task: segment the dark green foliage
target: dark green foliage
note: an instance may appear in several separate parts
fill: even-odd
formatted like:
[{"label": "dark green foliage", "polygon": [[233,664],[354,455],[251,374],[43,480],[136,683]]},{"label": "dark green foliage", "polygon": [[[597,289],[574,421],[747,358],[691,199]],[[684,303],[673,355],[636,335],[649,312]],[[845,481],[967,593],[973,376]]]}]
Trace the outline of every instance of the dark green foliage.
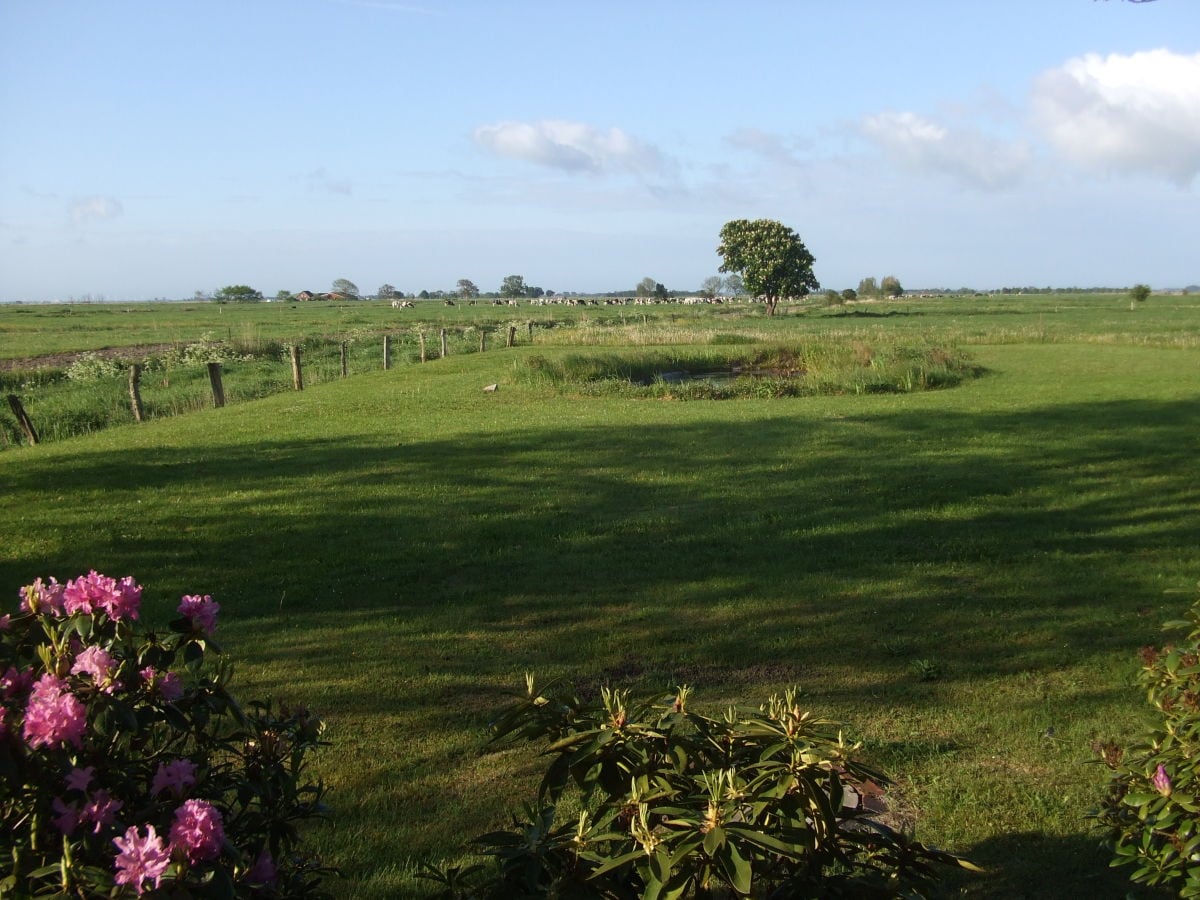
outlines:
[{"label": "dark green foliage", "polygon": [[[527,803],[511,829],[484,834],[475,841],[498,865],[484,872],[474,895],[460,889],[459,896],[640,898],[753,896],[781,898],[925,896],[936,880],[936,865],[975,867],[958,857],[926,847],[886,823],[885,804],[878,800],[889,779],[853,758],[860,745],[847,743],[839,726],[799,707],[795,690],[773,697],[757,709],[730,709],[718,719],[689,709],[689,689],[656,700],[634,700],[627,691],[601,688],[599,702],[586,702],[571,690],[537,688],[528,675],[526,695],[504,711],[494,726],[495,742],[531,741],[545,744],[543,755],[550,758],[534,804]],[[556,824],[556,812],[568,794],[577,793],[581,810],[575,822]],[[450,873],[432,876],[447,885]]]},{"label": "dark green foliage", "polygon": [[1159,650],[1148,646],[1140,652],[1143,665],[1139,678],[1158,721],[1144,741],[1126,749],[1111,741],[1096,748],[1114,772],[1097,818],[1107,831],[1107,841],[1114,853],[1113,866],[1134,866],[1130,877],[1134,882],[1168,887],[1182,897],[1200,897],[1200,601],[1191,608],[1187,621],[1168,623],[1168,628],[1188,631],[1184,643]]}]

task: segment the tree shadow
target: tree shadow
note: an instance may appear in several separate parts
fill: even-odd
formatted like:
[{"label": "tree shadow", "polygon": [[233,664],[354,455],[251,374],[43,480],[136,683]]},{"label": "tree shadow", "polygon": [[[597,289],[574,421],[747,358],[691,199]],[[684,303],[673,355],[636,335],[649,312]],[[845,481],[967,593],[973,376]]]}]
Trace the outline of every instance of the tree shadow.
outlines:
[{"label": "tree shadow", "polygon": [[1000,834],[968,849],[963,855],[986,871],[981,875],[953,873],[945,881],[943,894],[1002,900],[1060,900],[1065,897],[1087,897],[1093,900],[1122,900],[1129,897],[1138,900],[1163,900],[1172,896],[1172,892],[1133,884],[1129,879],[1130,867],[1110,868],[1111,853],[1102,847],[1097,836],[1083,833],[1061,836],[1050,836],[1034,832]]}]

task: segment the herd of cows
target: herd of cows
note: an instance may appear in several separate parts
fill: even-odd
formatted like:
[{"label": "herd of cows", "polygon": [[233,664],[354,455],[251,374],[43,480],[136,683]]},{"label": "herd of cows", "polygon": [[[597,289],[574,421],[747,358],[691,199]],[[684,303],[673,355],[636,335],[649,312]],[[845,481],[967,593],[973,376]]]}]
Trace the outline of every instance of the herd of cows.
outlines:
[{"label": "herd of cows", "polygon": [[[698,296],[674,297],[575,297],[554,296],[548,297],[528,298],[527,303],[534,306],[556,305],[577,306],[649,305],[672,304],[695,305],[702,304],[721,304],[733,302],[735,298],[719,296],[708,297]],[[520,306],[520,298],[496,298],[485,301],[494,306]],[[413,301],[397,299],[390,302],[393,309],[416,308]],[[456,300],[447,298],[442,301],[445,306],[456,306]],[[469,306],[475,306],[480,302],[476,299],[470,299],[462,302]],[[745,302],[758,302],[753,298],[737,298]]]}]

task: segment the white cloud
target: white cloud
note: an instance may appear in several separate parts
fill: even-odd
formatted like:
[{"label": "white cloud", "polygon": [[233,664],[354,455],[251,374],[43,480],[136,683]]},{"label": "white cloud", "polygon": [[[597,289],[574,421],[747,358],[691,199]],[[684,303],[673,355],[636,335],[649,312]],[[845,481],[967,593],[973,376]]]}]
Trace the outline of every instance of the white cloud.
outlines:
[{"label": "white cloud", "polygon": [[860,124],[861,133],[901,165],[914,170],[930,171],[948,175],[976,188],[994,190],[1010,186],[1021,179],[1031,159],[1031,153],[1026,143],[997,138],[967,124],[946,125],[908,111],[902,112],[885,112],[865,117]]},{"label": "white cloud", "polygon": [[1114,54],[1104,57],[1093,53],[1069,60],[1062,66],[1042,74],[1035,82],[1031,101],[1035,120],[1052,144],[1067,160],[1094,170],[1127,173],[1147,171],[1187,187],[1200,171],[1200,53],[1183,55],[1160,49],[1126,55]]},{"label": "white cloud", "polygon": [[74,200],[70,205],[68,210],[72,223],[81,224],[94,221],[105,221],[114,219],[123,214],[123,207],[120,201],[114,197],[95,195]]},{"label": "white cloud", "polygon": [[645,175],[663,172],[669,163],[656,148],[633,137],[618,128],[598,129],[586,124],[560,120],[542,120],[534,122],[503,122],[481,126],[475,129],[472,136],[477,144],[497,156],[520,160],[536,165],[573,173],[580,172],[595,174],[626,173]]}]

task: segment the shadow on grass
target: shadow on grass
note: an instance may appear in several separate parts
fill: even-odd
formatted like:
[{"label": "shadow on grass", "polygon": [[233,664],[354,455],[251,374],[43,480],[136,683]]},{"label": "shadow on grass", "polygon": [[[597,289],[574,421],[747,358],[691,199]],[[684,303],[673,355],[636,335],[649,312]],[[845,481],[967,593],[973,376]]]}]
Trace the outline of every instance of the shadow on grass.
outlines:
[{"label": "shadow on grass", "polygon": [[[1031,717],[1066,694],[1109,704],[1123,684],[1036,687],[1068,667],[1131,651],[1158,638],[1160,623],[1194,598],[1163,598],[1189,569],[1200,534],[1200,407],[1194,402],[1113,401],[976,413],[913,408],[821,419],[771,404],[757,420],[658,421],[651,405],[639,409],[650,425],[495,426],[446,438],[422,438],[419,425],[400,422],[391,436],[293,440],[267,432],[254,444],[222,442],[120,451],[97,449],[5,459],[2,540],[21,552],[0,555],[0,582],[13,591],[40,575],[72,576],[93,567],[147,583],[148,616],[163,622],[180,593],[210,592],[223,604],[222,640],[246,666],[253,689],[307,702],[331,718],[339,748],[338,789],[356,800],[340,837],[351,869],[371,870],[398,827],[414,854],[444,851],[448,836],[478,832],[470,807],[487,791],[509,797],[503,776],[529,774],[513,753],[479,756],[486,725],[524,672],[663,687],[687,680],[710,702],[759,701],[764,689],[799,682],[823,705],[878,712],[929,706],[954,686],[1030,675],[1032,688],[994,703],[1031,706]],[[879,743],[885,756],[920,763],[988,739],[950,724],[948,733]],[[1008,878],[1020,849],[1021,835],[978,846],[978,861]],[[1038,866],[1069,875],[1077,844],[1042,843]],[[939,678],[927,685],[912,676],[914,660],[933,661]],[[402,766],[381,755],[402,746]]]},{"label": "shadow on grass", "polygon": [[1015,671],[1122,646],[1157,627],[1158,590],[1132,579],[1127,559],[1192,551],[1200,531],[1200,480],[1192,447],[1200,422],[1195,404],[1113,402],[1012,413],[909,413],[813,421],[772,417],[735,430],[725,423],[528,430],[392,443],[262,441],[248,445],[79,453],[64,467],[47,468],[33,456],[7,467],[12,508],[47,506],[64,510],[42,527],[69,533],[65,554],[0,561],[0,582],[18,586],[41,574],[67,576],[95,565],[167,581],[166,589],[219,593],[232,619],[288,620],[305,613],[353,617],[384,609],[419,627],[414,635],[486,631],[500,644],[533,645],[538,631],[572,636],[569,644],[538,647],[533,661],[567,665],[580,646],[622,646],[613,628],[629,629],[623,657],[648,655],[653,666],[711,666],[723,681],[732,667],[780,657],[817,669],[840,661],[844,647],[894,673],[912,658],[936,657],[942,679]]},{"label": "shadow on grass", "polygon": [[947,880],[945,894],[1000,900],[1061,900],[1066,897],[1087,897],[1091,900],[1121,900],[1126,897],[1141,900],[1163,900],[1172,896],[1171,892],[1136,885],[1129,881],[1130,867],[1110,868],[1111,853],[1101,847],[1097,836],[1082,833],[1064,836],[1051,836],[1035,833],[1017,833],[999,836],[985,841],[965,852],[965,856],[986,870],[984,875],[955,874]]}]

